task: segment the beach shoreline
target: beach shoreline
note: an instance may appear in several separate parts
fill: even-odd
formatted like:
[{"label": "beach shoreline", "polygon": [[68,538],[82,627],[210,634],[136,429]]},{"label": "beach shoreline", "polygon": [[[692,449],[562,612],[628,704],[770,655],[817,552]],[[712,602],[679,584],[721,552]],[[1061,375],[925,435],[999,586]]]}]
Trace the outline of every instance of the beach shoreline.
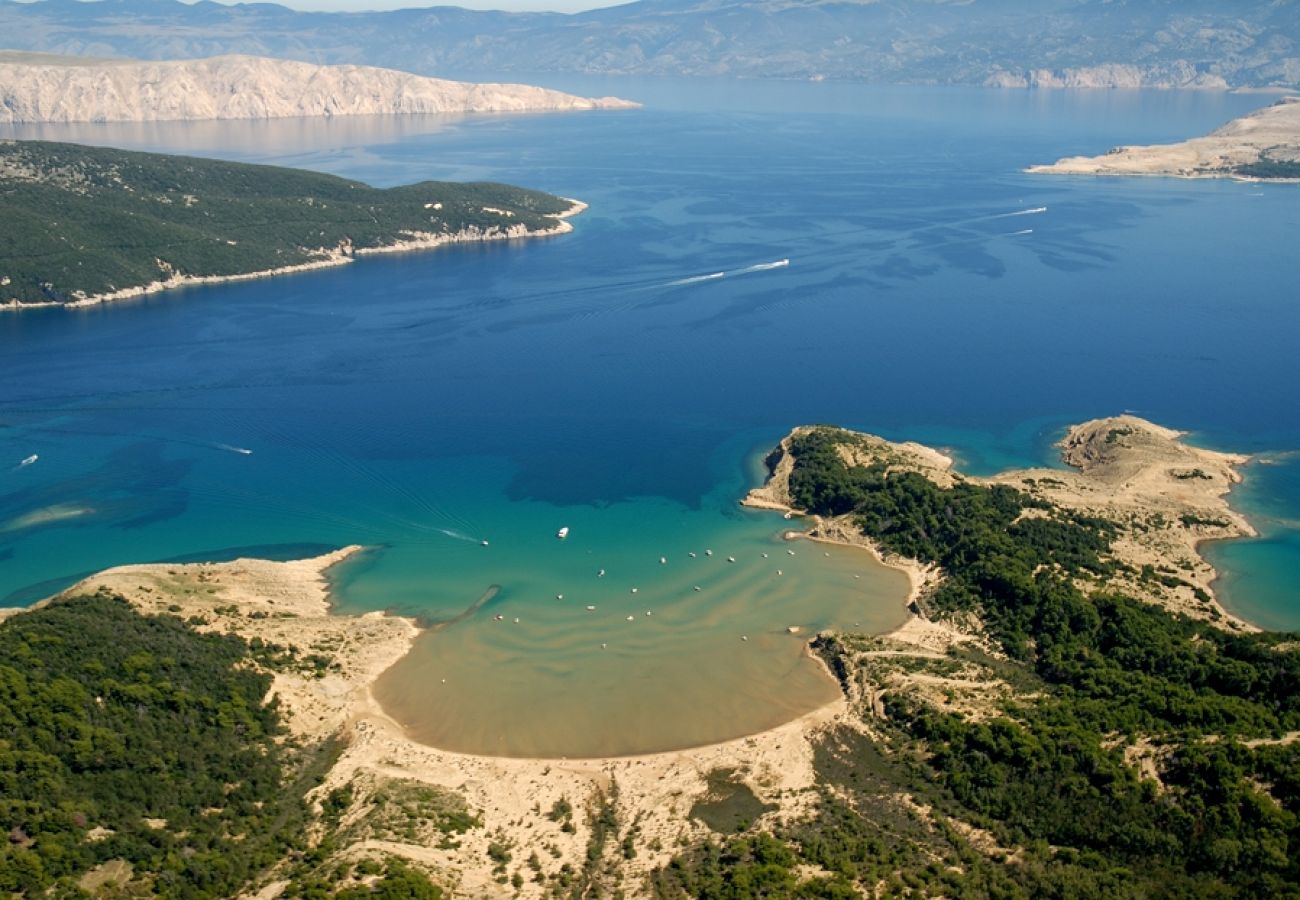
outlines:
[{"label": "beach shoreline", "polygon": [[[182,615],[203,631],[234,634],[292,650],[301,665],[275,669],[267,701],[278,700],[286,726],[294,738],[311,743],[339,739],[340,755],[308,798],[318,803],[337,788],[349,787],[352,799],[340,825],[349,836],[341,854],[382,853],[408,859],[460,894],[491,896],[499,887],[489,848],[548,846],[547,866],[581,868],[602,809],[612,809],[620,822],[637,822],[638,854],[619,863],[626,878],[643,878],[672,859],[677,848],[713,834],[693,811],[715,795],[719,778],[753,793],[768,823],[797,821],[817,804],[815,754],[824,736],[847,729],[868,735],[886,712],[882,697],[895,688],[922,691],[934,702],[965,704],[978,716],[1011,688],[997,679],[964,683],[909,672],[881,675],[897,658],[946,659],[953,647],[972,646],[993,657],[998,651],[968,622],[937,621],[925,615],[925,596],[943,576],[937,568],[881,552],[849,519],[806,516],[791,503],[787,481],[794,466],[788,443],[800,428],[782,441],[783,453],[769,455],[770,477],[740,502],[809,522],[810,529],[787,529],[784,538],[855,547],[908,576],[907,616],[899,626],[881,635],[827,632],[809,636],[803,651],[838,688],[834,700],[770,729],[710,744],[640,754],[578,758],[493,756],[447,750],[414,741],[380,703],[373,689],[380,677],[409,652],[424,630],[415,619],[379,612],[354,615],[338,611],[330,573],[367,550],[354,544],[311,559],[283,562],[243,559],[220,563],[152,564],[112,568],[89,578],[59,596],[106,590],[122,596],[142,613]],[[1243,516],[1230,510],[1226,499],[1247,457],[1196,448],[1182,442],[1182,434],[1127,415],[1075,425],[1058,445],[1069,469],[1028,469],[976,480],[953,471],[951,458],[922,445],[893,443],[871,436],[845,453],[887,459],[888,466],[923,474],[949,486],[960,480],[1016,486],[1075,510],[1126,516],[1148,503],[1161,515],[1185,508],[1194,516],[1229,516],[1222,524],[1186,526],[1158,543],[1119,547],[1120,558],[1193,552],[1206,541],[1255,533]],[[430,835],[394,836],[373,825],[396,793],[422,790],[455,795],[479,824],[449,842]],[[1254,630],[1211,603],[1191,610],[1227,629]],[[1182,612],[1186,597],[1150,596],[1143,598]],[[587,811],[569,818],[542,814],[565,806]],[[1189,575],[1198,586],[1215,572],[1203,559],[1203,569]],[[542,897],[540,882],[523,886],[521,896]],[[848,664],[849,680],[837,675],[841,660]],[[953,687],[960,687],[955,702],[944,699]]]},{"label": "beach shoreline", "polygon": [[[122,596],[142,613],[198,617],[200,631],[227,633],[295,649],[300,660],[322,653],[332,660],[327,670],[276,671],[266,701],[278,700],[289,732],[302,741],[342,738],[342,753],[312,797],[318,801],[338,786],[365,785],[352,816],[363,818],[382,794],[413,783],[459,794],[484,824],[462,835],[459,846],[434,847],[425,842],[363,840],[347,851],[382,850],[449,876],[449,886],[472,895],[497,889],[487,852],[490,843],[504,840],[525,847],[544,838],[560,852],[555,864],[582,865],[592,824],[577,817],[568,825],[534,814],[564,800],[580,808],[616,801],[620,819],[640,822],[640,832],[655,851],[644,850],[627,863],[629,873],[645,874],[670,860],[679,839],[700,840],[711,832],[689,814],[693,803],[708,794],[713,773],[727,772],[765,803],[783,798],[775,815],[785,821],[807,810],[814,799],[813,748],[819,734],[853,721],[848,701],[838,691],[835,700],[772,728],[710,744],[632,755],[575,758],[489,756],[441,749],[412,740],[376,699],[373,688],[381,675],[410,651],[423,630],[416,620],[379,611],[356,615],[338,612],[329,573],[367,550],[351,545],[315,558],[287,562],[247,559],[218,563],[128,565],[105,570],[62,592],[61,598],[105,589]],[[825,661],[804,642],[805,651],[833,681]]]}]

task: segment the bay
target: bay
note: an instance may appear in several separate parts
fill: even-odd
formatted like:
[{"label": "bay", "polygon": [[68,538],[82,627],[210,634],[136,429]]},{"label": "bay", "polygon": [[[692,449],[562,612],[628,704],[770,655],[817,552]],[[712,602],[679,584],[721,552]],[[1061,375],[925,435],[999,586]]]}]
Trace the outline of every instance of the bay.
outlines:
[{"label": "bay", "polygon": [[364,543],[379,549],[338,577],[343,610],[393,609],[448,621],[490,595],[472,616],[430,636],[383,683],[385,704],[418,735],[438,745],[481,752],[578,756],[637,752],[735,737],[817,707],[836,689],[801,649],[808,630],[828,626],[882,631],[901,621],[905,581],[856,552],[800,548],[789,558],[780,516],[737,509],[762,454],[796,423],[827,422],[950,448],[969,472],[1054,461],[1053,442],[1070,422],[1131,410],[1212,446],[1267,455],[1235,497],[1266,538],[1210,548],[1229,606],[1268,627],[1300,628],[1297,362],[1300,194],[1294,186],[1163,179],[1057,179],[1023,174],[1023,166],[1118,144],[1185,139],[1263,104],[1267,98],[1216,93],[994,91],[823,84],[564,79],[549,86],[643,100],[644,110],[595,114],[7,128],[3,133],[309,167],[388,186],[429,178],[501,180],[579,198],[592,206],[563,238],[366,259],[350,266],[265,281],[184,289],[107,307],[0,317],[0,604],[30,603],[87,572],[122,563]]}]

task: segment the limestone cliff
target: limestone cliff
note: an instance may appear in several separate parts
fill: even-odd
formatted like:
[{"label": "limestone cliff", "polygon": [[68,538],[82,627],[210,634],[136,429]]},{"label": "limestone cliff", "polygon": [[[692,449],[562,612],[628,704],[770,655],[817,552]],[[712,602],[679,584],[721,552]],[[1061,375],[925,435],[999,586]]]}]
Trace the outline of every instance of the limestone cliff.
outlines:
[{"label": "limestone cliff", "polygon": [[214,119],[253,119],[381,114],[566,111],[631,107],[636,105],[616,98],[590,99],[523,84],[481,84],[443,80],[369,66],[314,64],[249,56],[224,56],[193,60],[163,61],[102,60],[13,53],[0,55],[0,123],[143,121]]}]

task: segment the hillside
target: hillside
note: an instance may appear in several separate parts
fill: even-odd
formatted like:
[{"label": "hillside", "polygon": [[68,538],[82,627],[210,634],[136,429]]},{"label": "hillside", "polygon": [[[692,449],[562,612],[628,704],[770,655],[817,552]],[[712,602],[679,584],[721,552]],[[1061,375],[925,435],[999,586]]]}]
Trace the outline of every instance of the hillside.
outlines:
[{"label": "hillside", "polygon": [[228,56],[196,60],[145,62],[0,52],[0,123],[144,121],[208,119],[243,119],[380,114],[567,111],[634,107],[616,98],[588,99],[524,84],[476,84],[423,77],[388,69],[349,65],[325,66],[247,56]]},{"label": "hillside", "polygon": [[338,177],[299,170],[46,142],[0,141],[0,215],[7,224],[0,236],[0,308],[99,302],[192,282],[244,277],[347,262],[358,254],[430,247],[453,242],[500,239],[562,233],[572,227],[561,218],[583,208],[578,202],[501,184],[427,182],[382,190]]},{"label": "hillside", "polygon": [[272,4],[187,4],[173,0],[104,0],[96,3],[0,1],[0,31],[12,49],[167,60],[239,53],[319,62],[382,65],[425,74],[572,73],[851,79],[879,83],[922,83],[1055,87],[1223,87],[1300,85],[1300,4],[1295,0],[1250,0],[1229,4],[1200,0],[895,0],[645,0],[577,14],[480,12],[445,6],[381,12],[303,13]]},{"label": "hillside", "polygon": [[1067,157],[1052,164],[1029,167],[1028,172],[1041,174],[1090,175],[1157,175],[1187,177],[1231,177],[1273,180],[1300,180],[1300,98],[1292,97],[1232,121],[1208,135],[1173,144],[1119,147],[1099,156]]}]

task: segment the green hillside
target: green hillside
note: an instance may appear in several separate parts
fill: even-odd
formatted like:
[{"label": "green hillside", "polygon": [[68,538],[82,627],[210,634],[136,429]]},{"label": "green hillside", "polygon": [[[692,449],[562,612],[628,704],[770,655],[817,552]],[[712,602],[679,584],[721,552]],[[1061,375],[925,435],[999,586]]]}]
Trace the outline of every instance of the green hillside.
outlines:
[{"label": "green hillside", "polygon": [[503,229],[521,225],[529,231],[549,229],[572,203],[544,193],[491,183],[460,184],[433,182],[383,189],[329,175],[284,168],[48,142],[7,141],[0,144],[0,303],[64,303],[85,297],[147,285],[173,272],[194,276],[231,276],[310,262],[346,244],[355,249],[389,246],[412,233],[454,234],[465,229]]}]

